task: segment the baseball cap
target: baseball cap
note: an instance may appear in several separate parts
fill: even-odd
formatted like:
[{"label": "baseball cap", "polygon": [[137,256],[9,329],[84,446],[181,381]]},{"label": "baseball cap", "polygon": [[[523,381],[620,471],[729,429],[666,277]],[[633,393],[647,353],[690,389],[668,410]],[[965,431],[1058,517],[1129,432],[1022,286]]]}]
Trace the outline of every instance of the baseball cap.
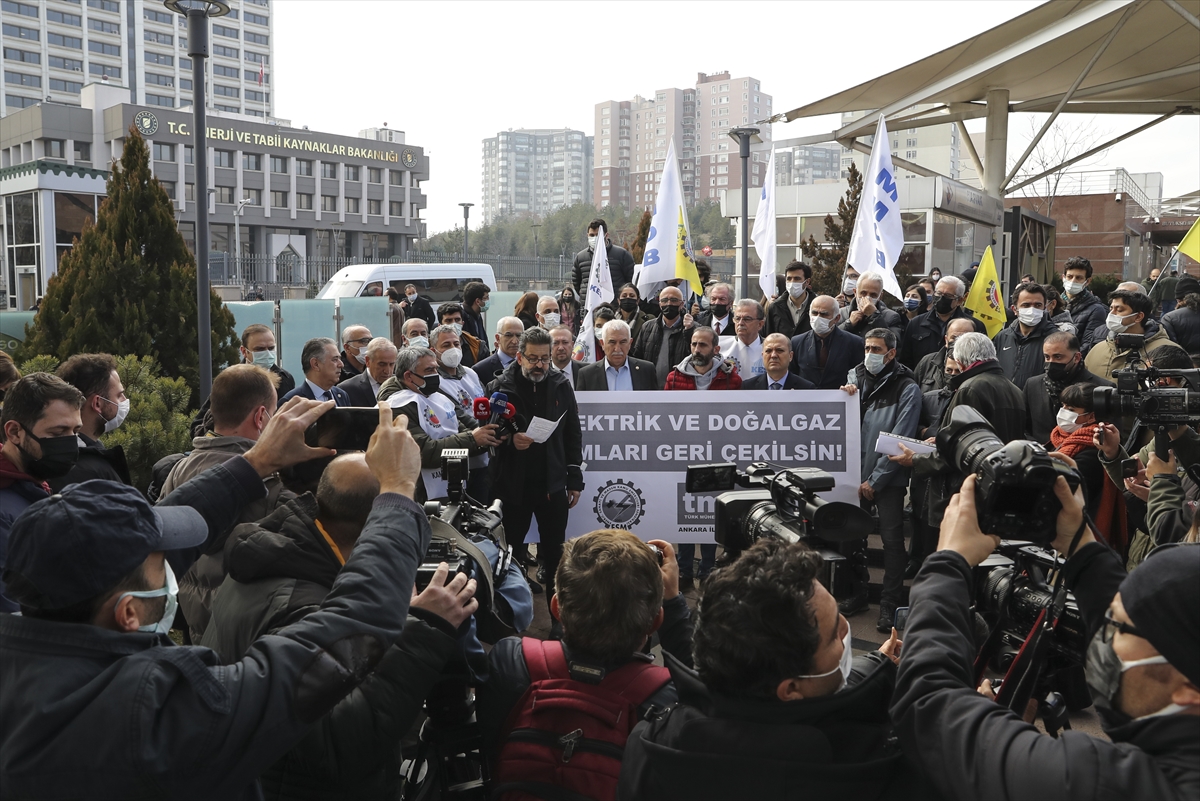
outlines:
[{"label": "baseball cap", "polygon": [[62,492],[35,502],[18,517],[10,530],[7,564],[3,577],[7,595],[22,606],[44,610],[64,609],[108,591],[153,552],[174,550],[198,546],[208,540],[208,526],[201,513],[188,506],[152,506],[136,489],[112,480],[91,480],[64,488]]},{"label": "baseball cap", "polygon": [[1146,639],[1177,669],[1193,683],[1200,684],[1200,544],[1174,544],[1155,549],[1119,586],[1122,603],[1129,618]]}]

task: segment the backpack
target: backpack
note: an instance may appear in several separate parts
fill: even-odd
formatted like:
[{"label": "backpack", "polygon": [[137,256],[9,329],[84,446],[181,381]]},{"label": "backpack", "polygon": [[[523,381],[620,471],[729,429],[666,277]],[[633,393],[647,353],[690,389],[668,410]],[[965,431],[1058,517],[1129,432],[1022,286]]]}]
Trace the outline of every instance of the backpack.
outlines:
[{"label": "backpack", "polygon": [[630,662],[606,675],[597,685],[571,679],[561,642],[522,638],[522,650],[531,680],[528,688],[507,719],[495,767],[492,797],[510,800],[536,798],[614,799],[626,740],[639,720],[638,707],[671,680],[668,669],[639,661]]}]

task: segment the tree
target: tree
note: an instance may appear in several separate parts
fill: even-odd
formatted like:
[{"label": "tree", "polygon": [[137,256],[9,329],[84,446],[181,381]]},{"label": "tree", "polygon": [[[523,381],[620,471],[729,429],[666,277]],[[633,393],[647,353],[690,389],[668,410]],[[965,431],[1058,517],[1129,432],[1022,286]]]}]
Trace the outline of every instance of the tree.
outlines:
[{"label": "tree", "polygon": [[800,243],[803,255],[810,260],[813,270],[811,288],[818,294],[837,295],[841,290],[842,276],[845,270],[847,256],[863,187],[862,176],[852,161],[848,174],[848,188],[843,198],[839,200],[836,222],[831,214],[824,218],[825,238],[824,243],[817,243],[812,235]]},{"label": "tree", "polygon": [[[1112,132],[1098,129],[1094,117],[1084,123],[1072,123],[1057,119],[1034,148],[1013,180],[1014,185],[1052,169],[1072,158],[1092,149]],[[1055,170],[1048,175],[1018,190],[1017,194],[1030,200],[1020,205],[1029,207],[1038,214],[1051,218],[1055,199],[1066,182],[1070,184],[1068,168],[1079,172],[1103,159],[1108,151],[1103,150],[1084,160],[1064,168]],[[1042,123],[1039,117],[1033,116],[1028,119],[1029,131],[1025,141],[1032,141]]]},{"label": "tree", "polygon": [[[167,376],[184,379],[188,387],[198,387],[196,264],[177,228],[170,200],[158,180],[150,174],[147,144],[135,128],[131,126],[120,161],[114,165],[95,223],[86,227],[69,252],[63,256],[57,274],[50,279],[39,311],[27,332],[20,356],[51,355],[63,360],[76,353],[97,352],[153,358]],[[239,361],[232,314],[210,289],[213,369]]]}]

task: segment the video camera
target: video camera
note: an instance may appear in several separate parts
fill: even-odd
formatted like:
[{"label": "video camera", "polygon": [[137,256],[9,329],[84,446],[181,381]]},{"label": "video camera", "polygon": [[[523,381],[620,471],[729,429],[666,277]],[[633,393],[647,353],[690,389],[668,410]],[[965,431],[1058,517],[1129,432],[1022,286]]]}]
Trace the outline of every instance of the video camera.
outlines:
[{"label": "video camera", "polygon": [[1030,540],[1040,545],[1048,544],[1055,538],[1057,514],[1062,508],[1053,488],[1058,475],[1066,478],[1073,493],[1081,480],[1076,471],[1051,457],[1042,445],[1031,441],[1020,440],[1004,443],[996,434],[990,423],[978,412],[967,405],[952,409],[949,422],[936,435],[937,452],[964,475],[977,474],[976,502],[979,525],[983,532],[1005,538]]},{"label": "video camera", "polygon": [[766,463],[758,462],[750,465],[744,473],[733,463],[724,463],[688,466],[686,476],[686,491],[690,493],[723,492],[715,500],[715,536],[726,552],[735,557],[763,536],[791,543],[810,538],[831,542],[849,541],[866,537],[873,531],[874,521],[871,515],[856,505],[842,502],[829,502],[818,497],[817,493],[830,491],[835,485],[834,478],[827,472],[814,468],[795,468],[778,470]]},{"label": "video camera", "polygon": [[[1146,367],[1140,356],[1136,355],[1129,368],[1115,372],[1116,387],[1096,387],[1093,392],[1094,415],[1099,422],[1117,423],[1121,418],[1134,417],[1141,426],[1154,430],[1163,436],[1156,436],[1155,449],[1158,456],[1164,460],[1168,458],[1169,440],[1164,431],[1176,426],[1194,424],[1200,420],[1200,369],[1177,369]],[[1118,347],[1141,349],[1144,344],[1144,335],[1121,335],[1117,337]],[[1157,382],[1164,378],[1176,378],[1183,387],[1160,387]],[[1122,341],[1127,339],[1138,340],[1132,343]]]}]

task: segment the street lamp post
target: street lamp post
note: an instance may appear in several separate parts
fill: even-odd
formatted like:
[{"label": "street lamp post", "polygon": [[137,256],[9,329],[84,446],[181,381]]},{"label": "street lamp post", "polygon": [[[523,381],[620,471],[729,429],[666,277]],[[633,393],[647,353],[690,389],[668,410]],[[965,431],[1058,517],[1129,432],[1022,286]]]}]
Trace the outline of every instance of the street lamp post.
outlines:
[{"label": "street lamp post", "polygon": [[199,365],[199,399],[202,404],[211,393],[212,377],[211,329],[209,259],[210,241],[208,210],[208,181],[207,170],[205,61],[209,54],[209,17],[217,17],[229,14],[230,6],[221,0],[165,0],[164,5],[169,9],[186,17],[188,25],[188,54],[192,61],[193,77],[193,140],[194,166],[197,203],[196,236],[198,349]]},{"label": "street lamp post", "polygon": [[465,262],[468,258],[469,251],[468,247],[469,225],[469,209],[475,204],[471,203],[458,203],[463,209],[464,221],[463,256]]},{"label": "street lamp post", "polygon": [[739,297],[744,298],[748,297],[748,257],[749,237],[748,214],[749,163],[751,138],[757,139],[760,129],[752,127],[735,128],[728,134],[739,142],[740,156],[742,164],[741,187],[741,202],[742,206],[741,225],[741,267],[739,285]]},{"label": "street lamp post", "polygon": [[535,239],[534,246],[535,269],[540,280],[541,275],[540,270],[540,262],[538,252],[538,229],[542,225],[539,223],[531,223]]},{"label": "street lamp post", "polygon": [[235,213],[235,236],[234,253],[235,257],[234,276],[235,282],[241,283],[242,274],[240,268],[240,218],[246,205],[250,203],[252,199],[244,197],[238,201]]}]

